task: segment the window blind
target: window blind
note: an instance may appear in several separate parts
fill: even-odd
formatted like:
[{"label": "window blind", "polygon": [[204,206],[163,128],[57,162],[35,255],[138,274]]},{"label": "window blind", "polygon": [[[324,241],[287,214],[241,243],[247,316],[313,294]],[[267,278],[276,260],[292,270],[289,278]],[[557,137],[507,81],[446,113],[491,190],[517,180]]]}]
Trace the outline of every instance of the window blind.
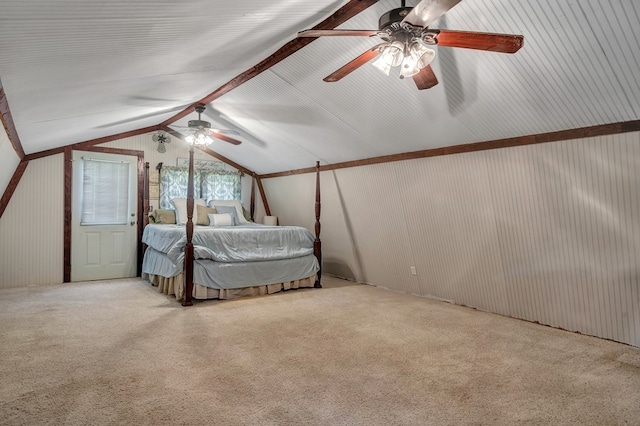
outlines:
[{"label": "window blind", "polygon": [[83,159],[83,181],[81,225],[111,225],[126,224],[128,221],[129,199],[129,163],[89,159]]}]

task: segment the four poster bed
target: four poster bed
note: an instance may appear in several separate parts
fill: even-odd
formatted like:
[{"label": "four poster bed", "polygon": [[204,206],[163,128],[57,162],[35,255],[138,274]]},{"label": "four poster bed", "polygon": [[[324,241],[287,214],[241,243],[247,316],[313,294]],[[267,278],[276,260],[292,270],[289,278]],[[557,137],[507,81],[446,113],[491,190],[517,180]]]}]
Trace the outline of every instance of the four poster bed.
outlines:
[{"label": "four poster bed", "polygon": [[[192,306],[192,299],[228,299],[245,296],[270,294],[284,290],[306,287],[321,287],[321,266],[319,161],[316,165],[315,237],[305,228],[293,226],[272,226],[256,224],[245,219],[240,201],[212,201],[209,208],[234,212],[235,226],[226,226],[227,222],[220,222],[223,226],[213,223],[227,218],[219,214],[209,214],[210,226],[194,225],[193,168],[193,148],[190,148],[189,179],[186,203],[186,225],[146,224],[141,242],[145,245],[141,275],[166,294],[173,295],[185,306]],[[255,199],[252,183],[251,212],[253,217]],[[144,206],[149,206],[148,195],[150,191],[145,190]],[[148,164],[145,168],[145,187],[148,187]],[[199,205],[197,215],[203,214]]]}]

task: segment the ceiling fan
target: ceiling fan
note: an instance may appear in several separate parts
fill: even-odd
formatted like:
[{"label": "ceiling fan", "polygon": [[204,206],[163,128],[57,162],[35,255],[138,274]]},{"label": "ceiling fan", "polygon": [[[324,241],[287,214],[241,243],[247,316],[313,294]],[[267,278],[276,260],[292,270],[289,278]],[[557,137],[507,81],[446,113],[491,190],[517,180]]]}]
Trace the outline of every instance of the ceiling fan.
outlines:
[{"label": "ceiling fan", "polygon": [[199,104],[195,106],[195,110],[198,114],[198,119],[189,121],[187,126],[170,126],[179,129],[183,129],[188,133],[184,140],[191,144],[202,145],[207,145],[213,142],[213,138],[219,139],[237,146],[242,143],[241,141],[228,135],[239,136],[241,134],[234,130],[227,130],[211,128],[211,124],[207,121],[201,120],[201,115],[206,109],[205,105]]},{"label": "ceiling fan", "polygon": [[165,144],[170,143],[171,139],[169,135],[167,135],[164,131],[160,130],[151,137],[153,141],[158,143],[157,147],[157,151],[160,153],[164,153],[166,152],[166,148]]},{"label": "ceiling fan", "polygon": [[366,63],[380,56],[373,64],[388,76],[391,69],[400,66],[400,78],[412,77],[419,90],[428,89],[439,83],[430,65],[435,55],[434,51],[426,46],[433,45],[473,49],[505,53],[514,53],[520,49],[525,41],[522,35],[498,34],[477,32],[431,29],[427,27],[462,0],[422,0],[414,7],[405,7],[405,0],[401,0],[401,7],[386,12],[380,17],[378,30],[350,30],[346,29],[324,30],[306,30],[298,33],[297,37],[348,36],[379,37],[384,41],[373,47],[323,79],[327,82],[336,82]]}]

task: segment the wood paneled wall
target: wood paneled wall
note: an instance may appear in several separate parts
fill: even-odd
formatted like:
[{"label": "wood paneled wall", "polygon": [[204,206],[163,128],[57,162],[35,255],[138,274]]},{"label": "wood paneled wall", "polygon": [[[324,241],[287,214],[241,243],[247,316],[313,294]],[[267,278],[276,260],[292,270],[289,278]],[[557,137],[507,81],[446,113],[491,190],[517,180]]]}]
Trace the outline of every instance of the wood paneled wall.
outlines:
[{"label": "wood paneled wall", "polygon": [[63,200],[64,189],[63,166],[63,155],[59,154],[30,162],[17,188],[0,221],[0,288],[57,283],[61,283],[63,278],[63,215],[64,211]]},{"label": "wood paneled wall", "polygon": [[[623,134],[351,168],[322,173],[323,223],[323,251],[326,257],[325,272],[392,289],[469,306],[488,311],[640,346],[640,133]],[[265,180],[272,209],[285,222],[309,226],[313,219],[307,199],[312,198],[311,174]],[[301,201],[293,205],[288,201],[293,199]],[[412,265],[418,275],[410,274]]]},{"label": "wood paneled wall", "polygon": [[[324,269],[328,273],[396,290],[448,301],[488,311],[640,346],[640,132],[405,161],[322,172]],[[63,200],[63,155],[57,155],[31,161],[0,223],[0,288],[62,282]],[[279,216],[280,222],[313,228],[313,174],[268,179],[263,182],[274,215]],[[149,136],[142,135],[107,145],[144,150],[146,162],[175,162],[175,154],[157,154]]]},{"label": "wood paneled wall", "polygon": [[[17,188],[0,221],[0,288],[21,287],[31,285],[63,283],[64,213],[64,180],[63,153],[31,160]],[[163,154],[157,152],[156,146],[148,133],[100,145],[106,147],[145,151],[145,161],[149,162],[153,173],[158,162],[163,162],[168,165],[176,165],[176,158],[184,158],[188,155],[186,146],[183,142],[175,140],[167,146],[167,152]],[[246,175],[243,179],[243,204],[249,209],[250,186],[251,177]],[[11,156],[0,156],[0,179],[6,169],[11,167]],[[261,219],[264,214],[264,208],[259,196],[257,198],[257,219]],[[0,143],[0,155],[7,144],[11,155],[16,157],[16,166],[19,161],[10,143]],[[212,159],[208,154],[198,153],[197,158]],[[7,182],[12,178],[13,168],[8,175]],[[158,207],[157,202],[152,202],[153,206]]]}]

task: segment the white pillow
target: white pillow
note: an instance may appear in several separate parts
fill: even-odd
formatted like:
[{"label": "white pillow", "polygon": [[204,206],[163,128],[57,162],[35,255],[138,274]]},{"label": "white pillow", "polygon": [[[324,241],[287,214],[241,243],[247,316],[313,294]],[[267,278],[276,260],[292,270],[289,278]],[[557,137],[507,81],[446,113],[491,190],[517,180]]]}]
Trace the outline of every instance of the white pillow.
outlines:
[{"label": "white pillow", "polygon": [[223,206],[232,206],[236,208],[238,223],[248,223],[244,216],[241,202],[238,200],[212,200],[208,203],[210,207]]},{"label": "white pillow", "polygon": [[208,216],[210,224],[210,226],[232,226],[233,224],[233,219],[231,215],[227,213],[225,214],[215,214],[210,213]]},{"label": "white pillow", "polygon": [[224,206],[218,205],[213,209],[215,209],[217,214],[229,214],[232,218],[232,225],[236,225],[240,224],[238,217],[236,209],[234,206]]},{"label": "white pillow", "polygon": [[[186,198],[175,198],[170,201],[176,212],[176,224],[185,224],[187,221],[187,217]],[[207,205],[204,199],[194,199],[194,205],[199,204],[205,206]],[[197,213],[197,209],[194,208],[193,217],[192,219],[194,223],[198,221],[196,217]]]}]

